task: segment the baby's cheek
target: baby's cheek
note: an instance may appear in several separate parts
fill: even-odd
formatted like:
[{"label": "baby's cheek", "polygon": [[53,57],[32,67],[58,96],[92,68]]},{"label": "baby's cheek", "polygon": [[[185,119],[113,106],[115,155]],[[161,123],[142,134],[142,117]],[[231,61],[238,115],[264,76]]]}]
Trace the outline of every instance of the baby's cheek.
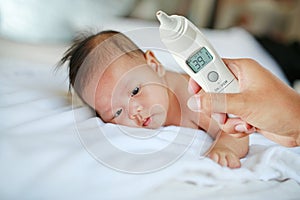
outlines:
[{"label": "baby's cheek", "polygon": [[127,121],[126,119],[124,115],[125,115],[125,113],[121,113],[123,114],[121,115],[118,117],[117,117],[111,121],[111,123],[119,125],[129,126],[133,126],[132,125],[129,119]]},{"label": "baby's cheek", "polygon": [[156,126],[156,128],[163,126],[164,126],[165,122],[166,122],[167,112],[166,108],[163,105],[159,104],[155,104],[151,106],[149,110],[149,115],[152,116],[153,124],[157,125]]}]

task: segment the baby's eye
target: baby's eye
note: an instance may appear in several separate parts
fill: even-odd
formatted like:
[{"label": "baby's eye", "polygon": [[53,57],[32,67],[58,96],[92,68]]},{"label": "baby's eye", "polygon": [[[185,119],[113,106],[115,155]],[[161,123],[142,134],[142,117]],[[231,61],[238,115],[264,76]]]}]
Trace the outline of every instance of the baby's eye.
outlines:
[{"label": "baby's eye", "polygon": [[121,109],[117,110],[118,111],[114,114],[114,118],[118,117],[122,112],[122,109]]},{"label": "baby's eye", "polygon": [[131,93],[131,97],[137,94],[138,94],[138,93],[140,89],[140,87],[138,86],[134,88]]}]

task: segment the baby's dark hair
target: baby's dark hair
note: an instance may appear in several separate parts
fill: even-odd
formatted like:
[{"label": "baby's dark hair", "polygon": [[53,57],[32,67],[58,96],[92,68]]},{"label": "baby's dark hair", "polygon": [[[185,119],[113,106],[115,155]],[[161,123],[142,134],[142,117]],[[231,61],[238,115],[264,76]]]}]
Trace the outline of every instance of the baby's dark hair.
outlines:
[{"label": "baby's dark hair", "polygon": [[77,94],[82,98],[82,93],[85,85],[88,81],[90,73],[91,74],[101,66],[110,64],[113,60],[125,54],[129,56],[139,56],[145,53],[133,42],[129,38],[123,34],[117,31],[110,30],[106,30],[93,34],[85,35],[87,34],[82,34],[78,36],[73,40],[73,44],[71,46],[64,54],[58,65],[59,66],[63,66],[69,60],[68,68],[69,74],[69,89],[71,92],[71,87],[73,87]]}]

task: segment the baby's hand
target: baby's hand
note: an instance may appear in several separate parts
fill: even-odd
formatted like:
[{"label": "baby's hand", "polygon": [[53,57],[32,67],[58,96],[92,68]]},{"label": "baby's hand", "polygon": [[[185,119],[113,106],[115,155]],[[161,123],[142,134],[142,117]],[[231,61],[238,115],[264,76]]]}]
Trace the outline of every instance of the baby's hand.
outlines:
[{"label": "baby's hand", "polygon": [[237,168],[241,167],[241,163],[239,157],[231,150],[225,147],[214,147],[208,154],[207,156],[222,166],[226,166],[230,168]]}]

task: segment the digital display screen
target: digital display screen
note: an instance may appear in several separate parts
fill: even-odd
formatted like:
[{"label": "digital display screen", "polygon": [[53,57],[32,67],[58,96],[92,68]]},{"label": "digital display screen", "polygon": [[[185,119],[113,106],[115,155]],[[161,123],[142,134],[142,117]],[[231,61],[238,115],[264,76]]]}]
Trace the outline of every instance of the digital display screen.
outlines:
[{"label": "digital display screen", "polygon": [[197,51],[186,60],[186,64],[196,73],[198,72],[205,66],[210,62],[213,60],[213,56],[208,52],[208,50],[204,47]]}]

